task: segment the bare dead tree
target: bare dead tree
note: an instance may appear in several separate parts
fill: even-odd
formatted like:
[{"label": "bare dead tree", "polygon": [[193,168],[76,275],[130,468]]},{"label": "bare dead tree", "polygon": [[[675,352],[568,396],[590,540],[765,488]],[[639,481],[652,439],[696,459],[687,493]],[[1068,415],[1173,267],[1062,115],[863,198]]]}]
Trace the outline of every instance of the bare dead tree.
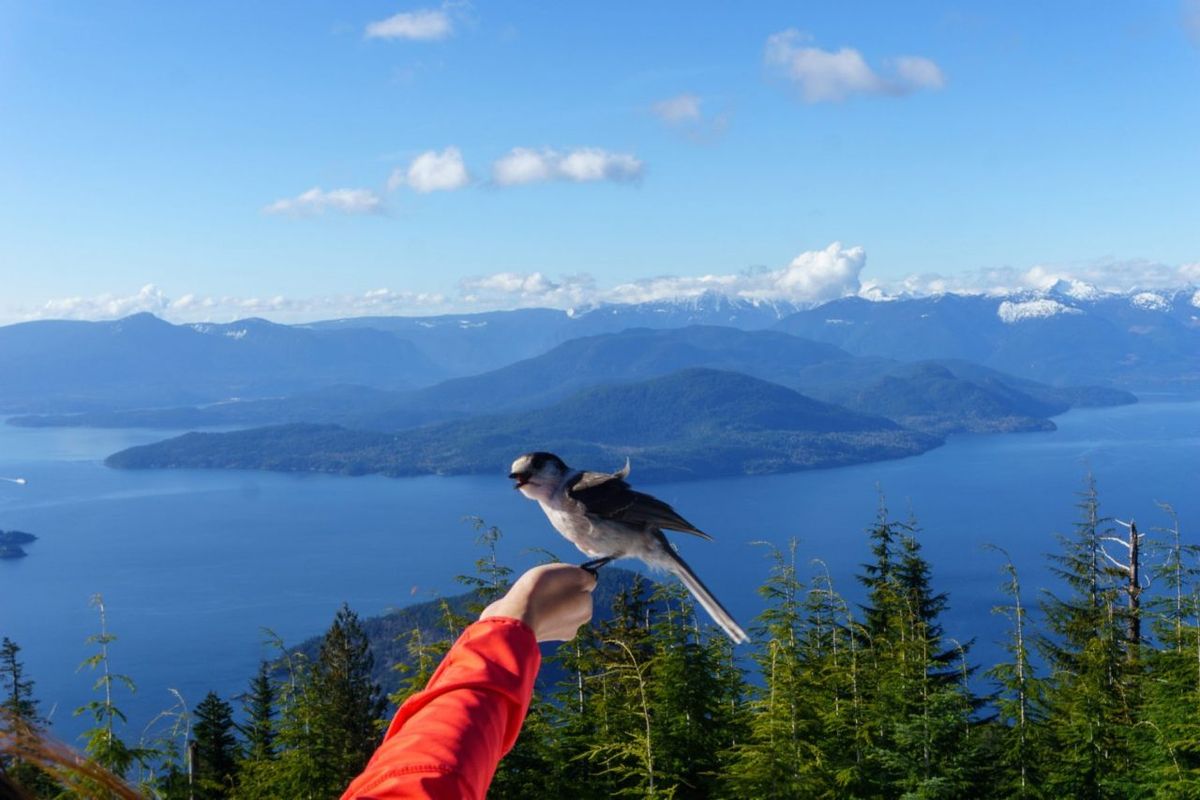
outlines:
[{"label": "bare dead tree", "polygon": [[[1122,590],[1127,596],[1127,636],[1128,656],[1131,661],[1136,659],[1141,640],[1141,620],[1140,597],[1143,589],[1141,581],[1140,558],[1140,545],[1144,534],[1139,533],[1135,521],[1124,522],[1116,518],[1116,523],[1126,529],[1128,538],[1124,539],[1114,536],[1100,536],[1100,551],[1115,572],[1126,577],[1126,584]],[[1110,555],[1103,545],[1107,542],[1117,544],[1125,548],[1128,561],[1124,563]]]}]

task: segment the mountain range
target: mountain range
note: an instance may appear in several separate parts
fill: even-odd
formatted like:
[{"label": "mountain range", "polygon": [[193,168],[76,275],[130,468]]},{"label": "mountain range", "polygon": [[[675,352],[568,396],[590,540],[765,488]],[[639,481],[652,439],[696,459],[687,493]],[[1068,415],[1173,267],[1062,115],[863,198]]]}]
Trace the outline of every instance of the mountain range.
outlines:
[{"label": "mountain range", "polygon": [[1052,417],[1074,407],[1135,402],[1125,387],[1182,394],[1195,390],[1200,375],[1197,297],[1185,294],[1094,295],[1066,286],[1035,295],[1000,297],[951,295],[880,302],[849,298],[808,309],[704,297],[687,302],[602,307],[576,312],[535,309],[423,318],[364,318],[288,326],[253,319],[229,324],[172,325],[145,314],[109,323],[42,322],[0,327],[0,367],[14,378],[0,386],[0,409],[17,425],[244,429],[217,433],[196,433],[116,454],[108,462],[117,467],[214,467],[393,475],[501,471],[518,451],[552,449],[579,463],[614,466],[633,456],[644,479],[663,480],[805,469],[911,455],[938,445],[947,434],[1053,430]]}]

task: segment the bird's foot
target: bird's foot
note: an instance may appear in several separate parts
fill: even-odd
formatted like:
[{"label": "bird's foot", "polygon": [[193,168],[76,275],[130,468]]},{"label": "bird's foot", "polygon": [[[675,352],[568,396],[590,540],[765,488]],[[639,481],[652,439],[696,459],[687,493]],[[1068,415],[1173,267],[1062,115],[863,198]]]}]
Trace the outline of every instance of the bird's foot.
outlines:
[{"label": "bird's foot", "polygon": [[580,565],[580,568],[591,573],[597,577],[599,569],[615,559],[615,556],[606,556],[588,561]]}]

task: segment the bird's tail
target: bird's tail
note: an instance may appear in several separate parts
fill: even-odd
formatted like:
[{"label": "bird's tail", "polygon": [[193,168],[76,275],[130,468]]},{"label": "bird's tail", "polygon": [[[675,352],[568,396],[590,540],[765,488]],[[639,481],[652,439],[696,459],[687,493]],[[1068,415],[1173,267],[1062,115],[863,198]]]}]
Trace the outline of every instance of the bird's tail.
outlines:
[{"label": "bird's tail", "polygon": [[735,644],[749,642],[749,637],[682,558],[674,550],[670,545],[664,545],[663,552],[667,556],[662,563],[663,567],[677,576],[688,590],[716,623]]}]

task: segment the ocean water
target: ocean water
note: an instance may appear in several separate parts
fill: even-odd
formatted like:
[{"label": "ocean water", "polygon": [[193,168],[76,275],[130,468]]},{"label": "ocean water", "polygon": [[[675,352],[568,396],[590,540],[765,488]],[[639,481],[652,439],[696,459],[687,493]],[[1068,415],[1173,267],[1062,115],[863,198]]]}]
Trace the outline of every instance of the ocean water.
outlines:
[{"label": "ocean water", "polygon": [[[210,688],[227,697],[244,690],[260,659],[271,655],[264,628],[293,643],[324,630],[343,601],[364,615],[459,590],[453,576],[470,571],[479,553],[467,515],[502,527],[501,558],[519,570],[540,560],[530,548],[549,548],[565,560],[580,558],[549,526],[536,506],[517,495],[503,476],[409,478],[306,476],[226,471],[115,471],[102,466],[105,454],[166,436],[163,431],[22,429],[0,424],[0,476],[27,478],[26,486],[0,480],[0,529],[23,529],[39,536],[24,560],[0,561],[0,634],[17,641],[43,712],[51,715],[56,734],[71,741],[86,724],[71,713],[89,699],[93,676],[75,669],[93,651],[84,641],[99,625],[89,597],[103,594],[115,643],[111,647],[112,668],[137,682],[136,695],[116,697],[131,719],[125,734],[135,740],[154,715],[174,704],[173,688],[193,707]],[[716,539],[714,543],[677,536],[683,555],[745,626],[762,609],[756,591],[770,568],[764,541],[784,545],[795,536],[802,561],[822,560],[845,595],[859,596],[853,574],[868,555],[863,531],[875,517],[882,496],[894,518],[916,517],[936,588],[951,595],[945,634],[961,641],[975,639],[975,661],[991,665],[1005,623],[989,609],[1001,600],[999,556],[984,549],[986,542],[1005,546],[1020,569],[1028,604],[1050,583],[1044,557],[1076,520],[1075,504],[1086,473],[1095,474],[1104,513],[1136,519],[1144,530],[1168,521],[1155,501],[1172,502],[1190,541],[1200,542],[1200,402],[1158,403],[1070,412],[1056,419],[1055,432],[954,437],[943,447],[913,458],[832,470],[647,486]]]}]

